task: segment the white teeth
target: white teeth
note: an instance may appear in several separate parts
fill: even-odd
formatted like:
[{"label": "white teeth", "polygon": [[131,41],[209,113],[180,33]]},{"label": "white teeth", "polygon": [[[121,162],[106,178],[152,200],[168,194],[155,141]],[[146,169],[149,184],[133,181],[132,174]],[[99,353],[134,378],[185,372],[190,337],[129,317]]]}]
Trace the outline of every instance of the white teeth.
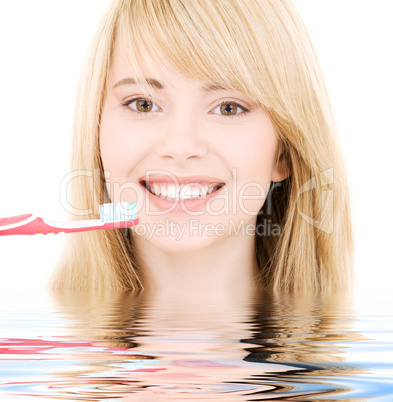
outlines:
[{"label": "white teeth", "polygon": [[180,200],[186,200],[204,197],[209,194],[218,189],[218,185],[212,185],[212,184],[203,186],[202,184],[194,183],[179,186],[156,183],[147,185],[150,192],[161,198],[173,201]]},{"label": "white teeth", "polygon": [[183,187],[180,193],[180,197],[183,198],[189,198],[193,197],[192,192],[192,190],[190,186],[187,186]]},{"label": "white teeth", "polygon": [[156,185],[158,184],[153,184],[154,191],[153,191],[156,195],[160,195],[161,194],[161,190],[160,186]]},{"label": "white teeth", "polygon": [[192,197],[198,197],[200,193],[200,190],[196,188],[192,188],[194,189],[191,189],[191,193]]},{"label": "white teeth", "polygon": [[[169,185],[167,189],[167,194],[168,198],[175,199],[176,199],[178,194],[178,190],[176,186],[177,185]],[[163,193],[164,195],[164,192]]]}]

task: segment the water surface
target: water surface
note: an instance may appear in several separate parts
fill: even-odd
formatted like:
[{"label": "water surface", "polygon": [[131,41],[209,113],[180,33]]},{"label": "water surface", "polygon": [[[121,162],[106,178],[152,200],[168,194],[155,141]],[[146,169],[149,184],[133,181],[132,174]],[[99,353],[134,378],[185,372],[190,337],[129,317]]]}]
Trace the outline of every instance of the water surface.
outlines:
[{"label": "water surface", "polygon": [[301,296],[262,294],[256,300],[248,301],[192,303],[160,300],[125,293],[119,294],[74,294],[51,295],[43,294],[26,298],[18,296],[1,300],[0,341],[0,400],[45,400],[128,401],[194,400],[255,401],[261,400],[316,401],[340,400],[351,401],[393,401],[393,297],[383,296]]}]

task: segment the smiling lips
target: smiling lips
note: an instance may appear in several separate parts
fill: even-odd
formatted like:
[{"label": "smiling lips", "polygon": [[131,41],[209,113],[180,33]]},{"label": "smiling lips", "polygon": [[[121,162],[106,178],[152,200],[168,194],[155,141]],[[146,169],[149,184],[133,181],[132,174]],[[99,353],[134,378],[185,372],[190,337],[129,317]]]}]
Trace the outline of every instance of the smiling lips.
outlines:
[{"label": "smiling lips", "polygon": [[193,176],[194,177],[186,177],[182,178],[174,176],[150,175],[148,180],[140,180],[140,183],[152,194],[162,199],[169,201],[182,201],[200,199],[205,197],[213,193],[223,187],[225,184],[217,179]]}]

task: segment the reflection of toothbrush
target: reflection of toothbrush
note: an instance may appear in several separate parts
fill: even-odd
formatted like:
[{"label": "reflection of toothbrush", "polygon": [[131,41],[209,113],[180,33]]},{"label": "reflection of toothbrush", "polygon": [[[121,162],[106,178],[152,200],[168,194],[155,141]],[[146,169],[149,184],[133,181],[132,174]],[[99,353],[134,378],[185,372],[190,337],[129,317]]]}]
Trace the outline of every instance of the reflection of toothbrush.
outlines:
[{"label": "reflection of toothbrush", "polygon": [[133,226],[139,223],[139,219],[136,215],[136,202],[123,202],[116,204],[108,204],[100,205],[100,219],[93,220],[73,221],[50,221],[30,214],[26,214],[5,218],[0,218],[0,235],[33,235],[38,233],[43,234],[54,233],[56,234],[62,232],[67,233],[97,230],[103,230],[125,228]]}]

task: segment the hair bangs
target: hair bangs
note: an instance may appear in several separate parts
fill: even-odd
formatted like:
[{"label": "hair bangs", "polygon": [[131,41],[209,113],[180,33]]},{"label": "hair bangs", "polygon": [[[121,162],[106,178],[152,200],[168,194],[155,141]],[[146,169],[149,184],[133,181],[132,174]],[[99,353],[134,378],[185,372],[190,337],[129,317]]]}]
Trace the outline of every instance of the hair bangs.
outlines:
[{"label": "hair bangs", "polygon": [[261,102],[260,91],[255,90],[260,82],[253,72],[254,68],[246,64],[244,52],[251,52],[249,37],[240,33],[233,27],[229,27],[224,15],[229,13],[233,16],[234,12],[226,10],[226,6],[203,2],[185,0],[180,2],[171,0],[159,2],[148,0],[135,0],[123,2],[117,27],[116,37],[122,50],[126,53],[131,68],[141,86],[144,86],[147,92],[151,92],[152,88],[146,85],[144,69],[148,68],[153,71],[159,72],[158,62],[171,71],[178,72],[186,78],[200,81],[214,87],[242,92],[256,101]]}]

